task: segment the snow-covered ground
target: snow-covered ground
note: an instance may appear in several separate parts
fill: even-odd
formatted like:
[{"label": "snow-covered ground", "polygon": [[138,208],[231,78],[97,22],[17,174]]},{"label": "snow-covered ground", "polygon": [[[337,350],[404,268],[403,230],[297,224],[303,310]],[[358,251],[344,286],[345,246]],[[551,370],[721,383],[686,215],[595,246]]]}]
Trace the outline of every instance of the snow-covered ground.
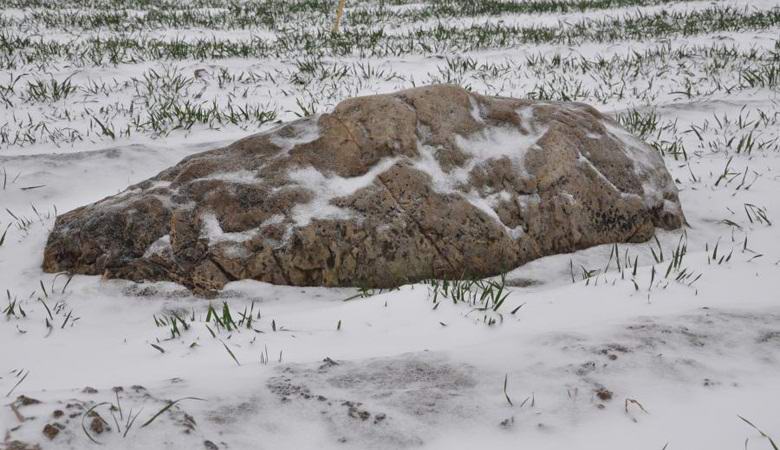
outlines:
[{"label": "snow-covered ground", "polygon": [[[328,36],[335,2],[148,2],[137,0],[51,2],[0,0],[0,292],[0,397],[0,448],[93,448],[157,448],[206,449],[307,448],[770,449],[780,441],[780,240],[777,225],[780,201],[780,6],[773,0],[663,1],[471,2],[350,2],[342,37]],[[454,82],[486,94],[587,102],[610,114],[661,151],[679,188],[689,227],[642,244],[606,246],[544,258],[514,270],[505,277],[510,296],[486,324],[485,314],[443,296],[441,285],[423,283],[386,292],[275,286],[246,281],[232,283],[215,299],[196,298],[179,286],[45,274],[40,269],[44,244],[56,214],[114,194],[192,154],[274,126],[275,122],[326,110],[348,96],[384,92],[434,82]],[[102,434],[90,410],[106,420]],[[126,44],[107,44],[113,36]]]}]

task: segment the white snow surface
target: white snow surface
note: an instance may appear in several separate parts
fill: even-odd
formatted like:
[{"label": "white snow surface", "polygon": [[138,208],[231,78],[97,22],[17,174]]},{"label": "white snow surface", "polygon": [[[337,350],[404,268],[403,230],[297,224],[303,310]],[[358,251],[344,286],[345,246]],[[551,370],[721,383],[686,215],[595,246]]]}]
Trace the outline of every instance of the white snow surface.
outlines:
[{"label": "white snow surface", "polygon": [[[121,192],[193,153],[217,147],[255,131],[232,126],[175,130],[165,137],[136,134],[111,139],[84,131],[96,127],[87,119],[69,124],[60,113],[70,106],[97,111],[93,98],[52,105],[22,102],[0,110],[0,123],[16,126],[13,117],[50,118],[52,126],[79,128],[87,139],[70,144],[46,142],[0,147],[0,288],[0,358],[0,448],[15,440],[41,444],[42,449],[208,449],[205,440],[222,449],[612,449],[683,450],[772,449],[769,438],[780,443],[780,243],[777,216],[780,206],[779,95],[775,86],[742,86],[739,64],[718,72],[714,59],[699,56],[668,61],[648,58],[636,83],[625,87],[608,75],[566,70],[535,74],[525,59],[557,54],[564,58],[630,57],[634,51],[726,46],[740,50],[777,48],[778,27],[754,31],[727,31],[655,40],[560,45],[542,44],[459,54],[482,64],[510,64],[503,78],[481,78],[491,70],[454,76],[480,93],[521,97],[545,83],[563,89],[581,81],[588,92],[577,97],[606,113],[654,112],[665,129],[646,138],[660,143],[679,139],[688,155],[662,157],[678,186],[689,228],[657,234],[658,242],[617,245],[623,272],[619,271],[611,244],[535,260],[507,274],[510,293],[491,327],[469,306],[443,299],[434,310],[430,285],[416,283],[389,292],[336,289],[277,286],[251,281],[231,282],[217,299],[199,299],[174,283],[144,283],[43,273],[42,254],[55,215]],[[433,53],[380,58],[325,60],[333,68],[368,63],[386,75],[352,79],[350,84],[319,80],[299,91],[284,75],[299,70],[289,59],[150,62],[77,68],[59,62],[51,77],[122,84],[166,65],[187,74],[196,69],[270,72],[278,82],[255,81],[249,95],[274,104],[283,120],[295,118],[296,100],[317,100],[321,112],[347,96],[390,91],[439,80],[447,62]],[[316,200],[294,211],[300,224],[320,215],[346,215],[327,201],[366,186],[375,174],[345,180],[302,169],[294,178],[317,186]],[[66,405],[78,402],[115,402],[120,397],[123,418],[140,411],[137,422],[123,439],[105,405],[98,410],[113,430],[94,437],[105,445],[93,444],[81,428],[81,412]],[[220,312],[227,303],[235,321],[251,310],[252,326],[230,331],[205,323],[210,305]],[[463,141],[476,155],[506,151],[511,132]],[[451,19],[464,25],[500,19],[513,23],[556,23],[555,14]],[[419,160],[443,191],[451,190],[461,174],[442,175],[428,159]],[[778,6],[774,1],[723,0],[717,4],[768,10]],[[666,5],[585,12],[588,17],[666,9]],[[189,325],[172,338],[170,325],[156,325],[175,313]],[[749,133],[764,147],[737,153],[736,144]],[[121,90],[104,95],[105,105],[129,100],[135,93]],[[52,441],[42,435],[44,425],[58,421],[66,426]],[[202,81],[206,98],[227,98],[214,82]],[[282,148],[313,139],[317,130],[303,129]],[[21,394],[43,403],[12,409],[9,405]],[[146,427],[140,427],[171,400],[186,398],[169,409]],[[687,250],[678,268],[668,269],[681,241]],[[672,5],[674,11],[706,8],[711,1]],[[230,31],[230,36],[273,35],[273,30]],[[220,239],[241,240],[215,225],[207,230]],[[188,30],[154,30],[168,36],[187,36]],[[170,243],[163,238],[152,246],[160,252]],[[68,413],[58,420],[51,415],[58,408]],[[3,17],[27,13],[8,8]],[[50,38],[71,39],[72,30]]]}]

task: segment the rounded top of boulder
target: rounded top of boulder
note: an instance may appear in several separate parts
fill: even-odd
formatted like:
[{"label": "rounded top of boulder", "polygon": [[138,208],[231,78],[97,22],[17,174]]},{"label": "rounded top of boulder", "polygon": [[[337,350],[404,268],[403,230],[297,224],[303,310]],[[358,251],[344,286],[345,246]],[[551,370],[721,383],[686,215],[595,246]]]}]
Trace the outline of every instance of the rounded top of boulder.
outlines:
[{"label": "rounded top of boulder", "polygon": [[59,216],[45,249],[44,269],[140,280],[172,280],[204,292],[220,288],[229,281],[249,278],[280,284],[342,286],[390,286],[423,279],[494,275],[541,256],[612,242],[637,242],[651,238],[655,227],[676,228],[685,223],[676,188],[659,154],[589,105],[482,96],[452,85],[433,85],[386,94],[354,98],[339,103],[332,112],[300,119],[220,148],[189,156],[173,167],[118,194]]}]

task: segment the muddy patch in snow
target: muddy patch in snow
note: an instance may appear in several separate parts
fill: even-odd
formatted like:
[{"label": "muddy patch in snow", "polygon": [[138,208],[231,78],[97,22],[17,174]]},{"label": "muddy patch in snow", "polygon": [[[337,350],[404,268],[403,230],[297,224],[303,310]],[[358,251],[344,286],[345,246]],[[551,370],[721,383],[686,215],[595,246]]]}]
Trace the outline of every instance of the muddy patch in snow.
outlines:
[{"label": "muddy patch in snow", "polygon": [[[630,395],[631,386],[640,380],[661,379],[680,385],[723,386],[739,387],[740,374],[757,370],[774,370],[780,360],[779,331],[780,315],[776,312],[752,313],[735,312],[705,308],[693,313],[671,317],[641,317],[600,337],[563,333],[550,334],[534,342],[549,358],[558,353],[559,365],[535,364],[521,371],[530,379],[538,379],[546,385],[545,390],[554,390],[554,384],[566,384],[566,396],[571,396],[573,392],[591,391],[595,396],[592,400],[604,400],[603,389],[614,389],[622,398]],[[613,397],[611,392],[607,401]]]},{"label": "muddy patch in snow", "polygon": [[470,400],[477,382],[470,367],[454,363],[443,356],[426,353],[363,361],[337,361],[327,358],[319,365],[289,365],[280,370],[280,374],[268,380],[267,387],[282,403],[282,407],[305,410],[321,419],[332,432],[335,440],[342,443],[358,442],[376,448],[397,448],[422,445],[429,434],[428,427],[452,419],[463,418],[478,411],[478,407]]},{"label": "muddy patch in snow", "polygon": [[195,399],[188,398],[177,401],[167,399],[158,393],[154,393],[139,385],[99,389],[88,387],[38,399],[21,395],[6,406],[11,409],[16,423],[5,430],[4,439],[0,448],[19,450],[49,448],[53,446],[76,449],[83,448],[90,443],[94,445],[105,444],[110,448],[126,447],[134,439],[150,437],[144,428],[153,424],[167,429],[167,444],[176,443],[190,445],[201,444],[206,441],[200,432],[196,419],[188,411]]}]

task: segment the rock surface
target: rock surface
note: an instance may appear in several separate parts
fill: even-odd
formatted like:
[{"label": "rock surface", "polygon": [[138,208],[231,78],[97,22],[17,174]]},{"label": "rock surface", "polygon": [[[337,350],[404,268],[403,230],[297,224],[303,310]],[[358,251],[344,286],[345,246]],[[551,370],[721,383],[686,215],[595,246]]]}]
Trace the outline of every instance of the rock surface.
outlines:
[{"label": "rock surface", "polygon": [[204,292],[219,289],[231,280],[254,279],[277,284],[384,287],[423,279],[494,275],[539,257],[611,242],[640,242],[652,237],[655,227],[674,229],[685,223],[676,188],[659,154],[588,105],[481,96],[447,84],[343,101],[331,113],[305,118],[217,149],[189,156],[177,165],[116,195],[58,216],[45,248],[43,269],[135,280],[171,280]]}]

